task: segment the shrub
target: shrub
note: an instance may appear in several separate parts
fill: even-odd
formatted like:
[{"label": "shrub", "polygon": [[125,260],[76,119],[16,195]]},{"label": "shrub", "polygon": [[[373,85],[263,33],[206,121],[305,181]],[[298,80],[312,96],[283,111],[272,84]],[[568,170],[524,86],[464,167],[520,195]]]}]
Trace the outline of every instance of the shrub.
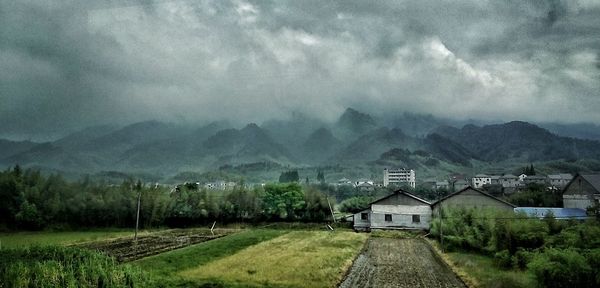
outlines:
[{"label": "shrub", "polygon": [[148,286],[149,281],[139,270],[127,265],[118,265],[113,258],[101,254],[97,252],[74,248],[47,246],[49,247],[34,247],[23,249],[6,249],[0,250],[0,287],[121,287]]},{"label": "shrub", "polygon": [[[497,252],[506,249],[511,253],[511,255],[515,254],[518,248],[533,249],[539,248],[543,246],[548,235],[549,229],[545,222],[535,219],[522,219],[512,220],[500,219],[496,221],[494,231],[494,246]],[[518,218],[527,218],[522,216]]]},{"label": "shrub", "polygon": [[533,258],[528,267],[534,274],[538,282],[541,287],[554,287],[558,288],[565,287],[595,287],[594,283],[595,281],[592,276],[592,269],[587,262],[585,257],[572,249],[566,249],[562,250],[558,249],[550,248],[541,253],[536,254]]},{"label": "shrub", "polygon": [[593,276],[595,283],[596,287],[600,287],[600,248],[596,248],[596,249],[589,250],[583,255],[587,258],[588,263],[592,269]]},{"label": "shrub", "polygon": [[519,248],[516,253],[512,256],[512,266],[515,268],[522,269],[526,269],[528,264],[529,263],[530,263],[535,253],[522,249]]},{"label": "shrub", "polygon": [[549,239],[548,246],[559,248],[567,248],[571,247],[574,248],[591,249],[600,247],[600,225],[595,221],[589,221],[582,224],[571,225]]},{"label": "shrub", "polygon": [[494,254],[494,263],[499,267],[507,269],[512,267],[512,259],[510,254],[508,250],[503,250]]}]

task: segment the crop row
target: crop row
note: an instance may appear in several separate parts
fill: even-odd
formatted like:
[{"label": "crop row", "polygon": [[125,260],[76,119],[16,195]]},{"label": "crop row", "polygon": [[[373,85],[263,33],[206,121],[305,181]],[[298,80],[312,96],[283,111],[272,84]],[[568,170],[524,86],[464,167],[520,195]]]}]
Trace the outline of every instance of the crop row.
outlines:
[{"label": "crop row", "polygon": [[195,244],[219,238],[235,232],[235,230],[225,229],[216,229],[212,232],[205,229],[198,229],[184,230],[176,229],[149,234],[138,237],[137,242],[131,237],[121,238],[110,240],[90,242],[77,245],[78,247],[101,251],[105,254],[113,257],[120,262],[127,262],[150,256]]}]

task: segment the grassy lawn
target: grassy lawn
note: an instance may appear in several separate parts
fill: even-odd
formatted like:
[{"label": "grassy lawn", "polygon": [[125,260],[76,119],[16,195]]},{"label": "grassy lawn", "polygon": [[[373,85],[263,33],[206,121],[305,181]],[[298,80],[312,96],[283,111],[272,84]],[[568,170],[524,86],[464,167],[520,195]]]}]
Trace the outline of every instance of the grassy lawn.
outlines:
[{"label": "grassy lawn", "polygon": [[368,237],[366,234],[338,230],[334,232],[324,231],[294,231],[273,239],[249,247],[229,256],[184,270],[179,275],[199,283],[218,286],[235,287],[333,287],[339,282]]},{"label": "grassy lawn", "polygon": [[233,234],[225,237],[176,250],[132,262],[132,265],[138,266],[158,279],[167,286],[191,286],[185,283],[189,281],[178,275],[178,272],[188,269],[199,267],[215,260],[234,254],[239,251],[248,247],[274,238],[285,234],[289,232],[284,230],[275,230],[258,229],[254,230],[249,230]]},{"label": "grassy lawn", "polygon": [[505,270],[498,268],[493,262],[493,258],[486,256],[472,253],[456,252],[451,252],[446,254],[453,265],[463,271],[472,281],[479,287],[492,287],[496,288],[511,287],[536,287],[536,282],[533,275],[527,271],[513,270]]},{"label": "grassy lawn", "polygon": [[78,231],[60,232],[46,232],[48,231],[32,232],[0,233],[0,243],[3,248],[12,248],[36,245],[65,245],[89,241],[122,237],[129,236],[133,236],[133,232],[131,229],[127,230],[117,229],[119,230],[111,230]]}]

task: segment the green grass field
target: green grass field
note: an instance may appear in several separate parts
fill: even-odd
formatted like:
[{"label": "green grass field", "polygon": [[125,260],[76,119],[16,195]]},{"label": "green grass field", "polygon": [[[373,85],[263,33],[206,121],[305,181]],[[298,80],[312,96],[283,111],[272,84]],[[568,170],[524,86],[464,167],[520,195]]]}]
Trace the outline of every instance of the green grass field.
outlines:
[{"label": "green grass field", "polygon": [[275,230],[257,229],[255,230],[248,230],[233,234],[225,237],[176,250],[139,260],[132,263],[155,277],[166,286],[179,286],[184,287],[193,285],[192,281],[178,275],[178,272],[188,269],[195,268],[206,264],[210,262],[236,253],[241,250],[251,246],[274,238],[290,232],[285,230]]},{"label": "green grass field", "polygon": [[207,242],[136,261],[132,263],[143,270],[156,277],[166,286],[236,287],[333,287],[340,281],[342,276],[362,247],[368,236],[344,230],[332,232],[326,231],[301,231],[255,229],[245,231]]},{"label": "green grass field", "polygon": [[[152,286],[167,287],[335,287],[360,251],[368,237],[366,233],[356,233],[341,228],[334,231],[314,230],[265,229],[249,229],[214,240],[171,251],[132,262],[127,265],[139,269],[151,280]],[[6,234],[0,234],[1,248],[24,248],[29,246],[64,245],[118,237],[131,236],[131,231],[111,230],[105,231],[61,232],[25,232]]]},{"label": "green grass field", "polygon": [[499,288],[506,287],[536,287],[537,283],[533,275],[529,272],[517,270],[505,270],[498,268],[493,262],[493,258],[473,253],[455,252],[451,252],[446,254],[454,266],[464,271],[472,281],[476,283],[478,287],[495,287]]},{"label": "green grass field", "polygon": [[2,248],[8,248],[25,247],[35,245],[65,245],[90,241],[122,237],[133,236],[133,230],[128,230],[119,229],[115,230],[95,230],[91,231],[47,232],[48,231],[32,232],[0,233],[0,243]]},{"label": "green grass field", "polygon": [[230,286],[283,287],[334,287],[342,278],[344,273],[360,250],[368,235],[345,231],[338,232],[320,231],[294,231],[281,236],[247,248],[239,252],[198,267],[185,270],[179,273],[184,278],[207,282],[212,281]]}]

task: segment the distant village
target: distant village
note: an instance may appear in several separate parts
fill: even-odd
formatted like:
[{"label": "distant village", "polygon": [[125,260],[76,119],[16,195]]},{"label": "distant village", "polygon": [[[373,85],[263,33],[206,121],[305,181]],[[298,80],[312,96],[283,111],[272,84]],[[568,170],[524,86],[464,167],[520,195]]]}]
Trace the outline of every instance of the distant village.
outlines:
[{"label": "distant village", "polygon": [[[447,208],[468,208],[506,210],[541,218],[551,214],[557,219],[585,219],[589,217],[587,209],[600,203],[600,174],[581,174],[573,175],[566,173],[546,175],[509,174],[497,175],[477,174],[469,178],[465,175],[459,174],[448,175],[446,180],[427,179],[418,183],[426,189],[445,192],[445,196],[431,202],[406,191],[416,188],[417,178],[414,170],[407,168],[383,168],[383,181],[377,182],[370,179],[351,180],[343,177],[330,185],[354,187],[357,192],[366,192],[385,187],[396,189],[393,193],[370,203],[366,209],[350,216],[346,216],[345,220],[353,222],[354,230],[391,229],[429,229],[433,216]],[[550,193],[562,193],[563,207],[519,207],[498,197],[502,195],[509,195],[531,186],[538,185]],[[215,181],[206,183],[194,183],[198,189],[226,190],[236,188],[237,182]],[[265,183],[243,185],[247,188]]]},{"label": "distant village", "polygon": [[[449,180],[439,181],[431,180],[423,183],[433,189],[445,189],[451,193],[433,202],[425,200],[402,189],[397,190],[391,194],[370,203],[368,208],[348,217],[347,220],[353,221],[355,230],[388,229],[429,229],[433,215],[438,215],[442,209],[454,208],[507,210],[525,214],[528,216],[541,218],[551,214],[557,219],[587,219],[588,215],[587,209],[600,205],[600,174],[578,174],[574,176],[570,174],[562,173],[546,176],[522,174],[518,176],[509,174],[501,175],[495,175],[477,174],[469,180],[464,175],[451,175]],[[562,193],[563,207],[518,207],[489,193],[488,190],[499,187],[503,193],[512,193],[531,184],[543,185],[548,190]],[[415,187],[415,172],[410,169],[384,169],[384,186],[392,185],[408,187]]]}]

